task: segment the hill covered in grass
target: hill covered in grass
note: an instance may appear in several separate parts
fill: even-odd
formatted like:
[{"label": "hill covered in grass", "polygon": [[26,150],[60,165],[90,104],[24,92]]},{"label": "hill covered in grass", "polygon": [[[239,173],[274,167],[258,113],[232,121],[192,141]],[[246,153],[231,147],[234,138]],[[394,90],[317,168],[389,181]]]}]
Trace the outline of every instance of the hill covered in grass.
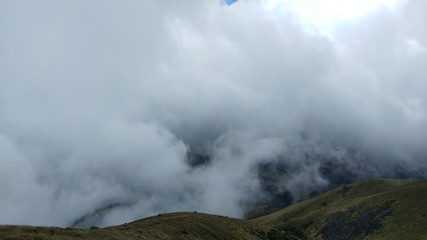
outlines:
[{"label": "hill covered in grass", "polygon": [[211,239],[258,239],[271,240],[302,239],[324,239],[328,240],[337,239],[427,239],[427,181],[413,180],[396,180],[380,179],[366,181],[341,187],[323,194],[317,197],[261,217],[250,220],[241,220],[221,216],[198,213],[177,213],[158,215],[122,225],[96,229],[57,228],[22,226],[0,226],[0,239],[33,239],[37,240],[46,239],[58,240],[79,239]]},{"label": "hill covered in grass", "polygon": [[82,229],[70,228],[57,228],[41,227],[19,226],[0,226],[0,239],[38,239],[66,240],[73,239],[126,239],[130,240],[135,239],[228,239],[260,239],[250,232],[257,227],[254,224],[248,221],[230,218],[223,216],[212,215],[200,213],[174,213],[170,214],[162,214],[122,225],[103,228]]},{"label": "hill covered in grass", "polygon": [[357,239],[427,239],[427,181],[378,179],[380,180],[370,180],[342,187],[323,194],[317,197],[250,221],[252,222],[291,233],[301,239],[344,239],[348,240]]}]

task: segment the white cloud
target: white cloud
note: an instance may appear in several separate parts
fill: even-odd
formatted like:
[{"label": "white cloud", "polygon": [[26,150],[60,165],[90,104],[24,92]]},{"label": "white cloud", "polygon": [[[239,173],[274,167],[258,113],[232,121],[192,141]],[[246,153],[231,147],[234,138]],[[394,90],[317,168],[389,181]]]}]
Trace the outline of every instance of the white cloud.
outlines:
[{"label": "white cloud", "polygon": [[[425,167],[426,145],[426,70],[427,52],[422,50],[427,43],[425,20],[421,1],[410,1],[402,12],[390,14],[386,9],[354,22],[347,22],[336,28],[333,39],[318,34],[308,33],[294,16],[286,14],[271,16],[257,1],[242,1],[230,8],[215,1],[87,1],[45,1],[0,2],[0,148],[0,211],[0,223],[17,224],[69,225],[82,216],[117,202],[123,206],[105,212],[104,218],[96,219],[95,224],[102,225],[116,224],[165,211],[198,210],[240,216],[246,206],[289,190],[295,200],[303,199],[314,191],[325,189],[328,185],[369,177],[387,176],[396,177],[408,176],[417,177]],[[209,155],[210,164],[193,168],[186,162],[187,151]],[[272,179],[267,179],[259,173],[261,164],[270,171]]]}]

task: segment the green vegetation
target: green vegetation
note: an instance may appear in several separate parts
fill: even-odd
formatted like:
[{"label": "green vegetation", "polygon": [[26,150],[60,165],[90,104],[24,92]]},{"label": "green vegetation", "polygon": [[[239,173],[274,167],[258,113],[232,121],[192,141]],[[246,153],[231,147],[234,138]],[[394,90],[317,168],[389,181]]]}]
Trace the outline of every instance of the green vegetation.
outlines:
[{"label": "green vegetation", "polygon": [[298,231],[304,235],[300,239],[360,239],[427,239],[427,216],[427,181],[407,180],[396,180],[380,179],[378,180],[370,180],[342,187],[323,194],[317,197],[281,210],[271,214],[251,221],[256,224],[273,227],[285,231],[289,230]]},{"label": "green vegetation", "polygon": [[[164,214],[144,219],[123,225],[104,228],[83,229],[18,226],[0,226],[0,240],[42,239],[55,240],[82,239],[183,239],[255,239],[270,240],[335,239],[365,239],[369,240],[378,239],[427,239],[427,181],[409,180],[393,180],[382,179],[365,181],[360,183],[345,186],[323,194],[317,197],[275,212],[265,216],[250,220],[241,220],[220,216],[198,213],[182,213]],[[253,213],[269,210],[264,208]]]}]

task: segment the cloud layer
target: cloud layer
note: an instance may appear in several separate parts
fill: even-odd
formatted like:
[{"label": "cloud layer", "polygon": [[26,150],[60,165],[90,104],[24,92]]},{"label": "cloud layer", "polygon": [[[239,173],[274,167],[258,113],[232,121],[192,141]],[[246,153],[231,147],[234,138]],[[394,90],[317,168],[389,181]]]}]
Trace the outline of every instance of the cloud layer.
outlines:
[{"label": "cloud layer", "polygon": [[274,14],[265,11],[257,1],[242,1],[230,7],[211,1],[86,1],[2,1],[0,7],[0,224],[74,225],[81,226],[118,224],[161,212],[193,210],[236,216],[241,216],[247,207],[263,202],[283,204],[295,202],[334,186],[356,180],[374,177],[425,177],[427,152],[427,93],[427,32],[424,1],[414,0],[397,12],[380,9],[364,18],[337,26],[332,37],[305,30],[304,23],[291,13]]}]

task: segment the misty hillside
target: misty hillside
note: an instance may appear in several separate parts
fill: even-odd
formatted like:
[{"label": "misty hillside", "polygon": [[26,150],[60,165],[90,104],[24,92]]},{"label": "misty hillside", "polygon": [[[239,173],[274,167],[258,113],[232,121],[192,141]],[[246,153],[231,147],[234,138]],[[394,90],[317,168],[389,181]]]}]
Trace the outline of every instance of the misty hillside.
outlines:
[{"label": "misty hillside", "polygon": [[253,220],[240,220],[222,216],[199,213],[184,213],[162,214],[122,225],[110,227],[86,229],[19,226],[0,226],[0,239],[4,240],[45,239],[59,240],[86,239],[184,239],[190,240],[219,239],[229,240],[240,239],[281,240],[322,239],[328,240],[341,239],[351,240],[362,239],[427,239],[427,181],[413,180],[399,180],[379,179],[343,186],[314,198]]},{"label": "misty hillside", "polygon": [[239,0],[230,5],[221,0],[0,0],[0,224],[70,227],[113,226],[165,212],[206,212],[238,218],[260,206],[267,206],[267,211],[258,211],[257,216],[295,204],[342,185],[373,178],[418,179],[427,178],[427,6],[426,0]]}]

